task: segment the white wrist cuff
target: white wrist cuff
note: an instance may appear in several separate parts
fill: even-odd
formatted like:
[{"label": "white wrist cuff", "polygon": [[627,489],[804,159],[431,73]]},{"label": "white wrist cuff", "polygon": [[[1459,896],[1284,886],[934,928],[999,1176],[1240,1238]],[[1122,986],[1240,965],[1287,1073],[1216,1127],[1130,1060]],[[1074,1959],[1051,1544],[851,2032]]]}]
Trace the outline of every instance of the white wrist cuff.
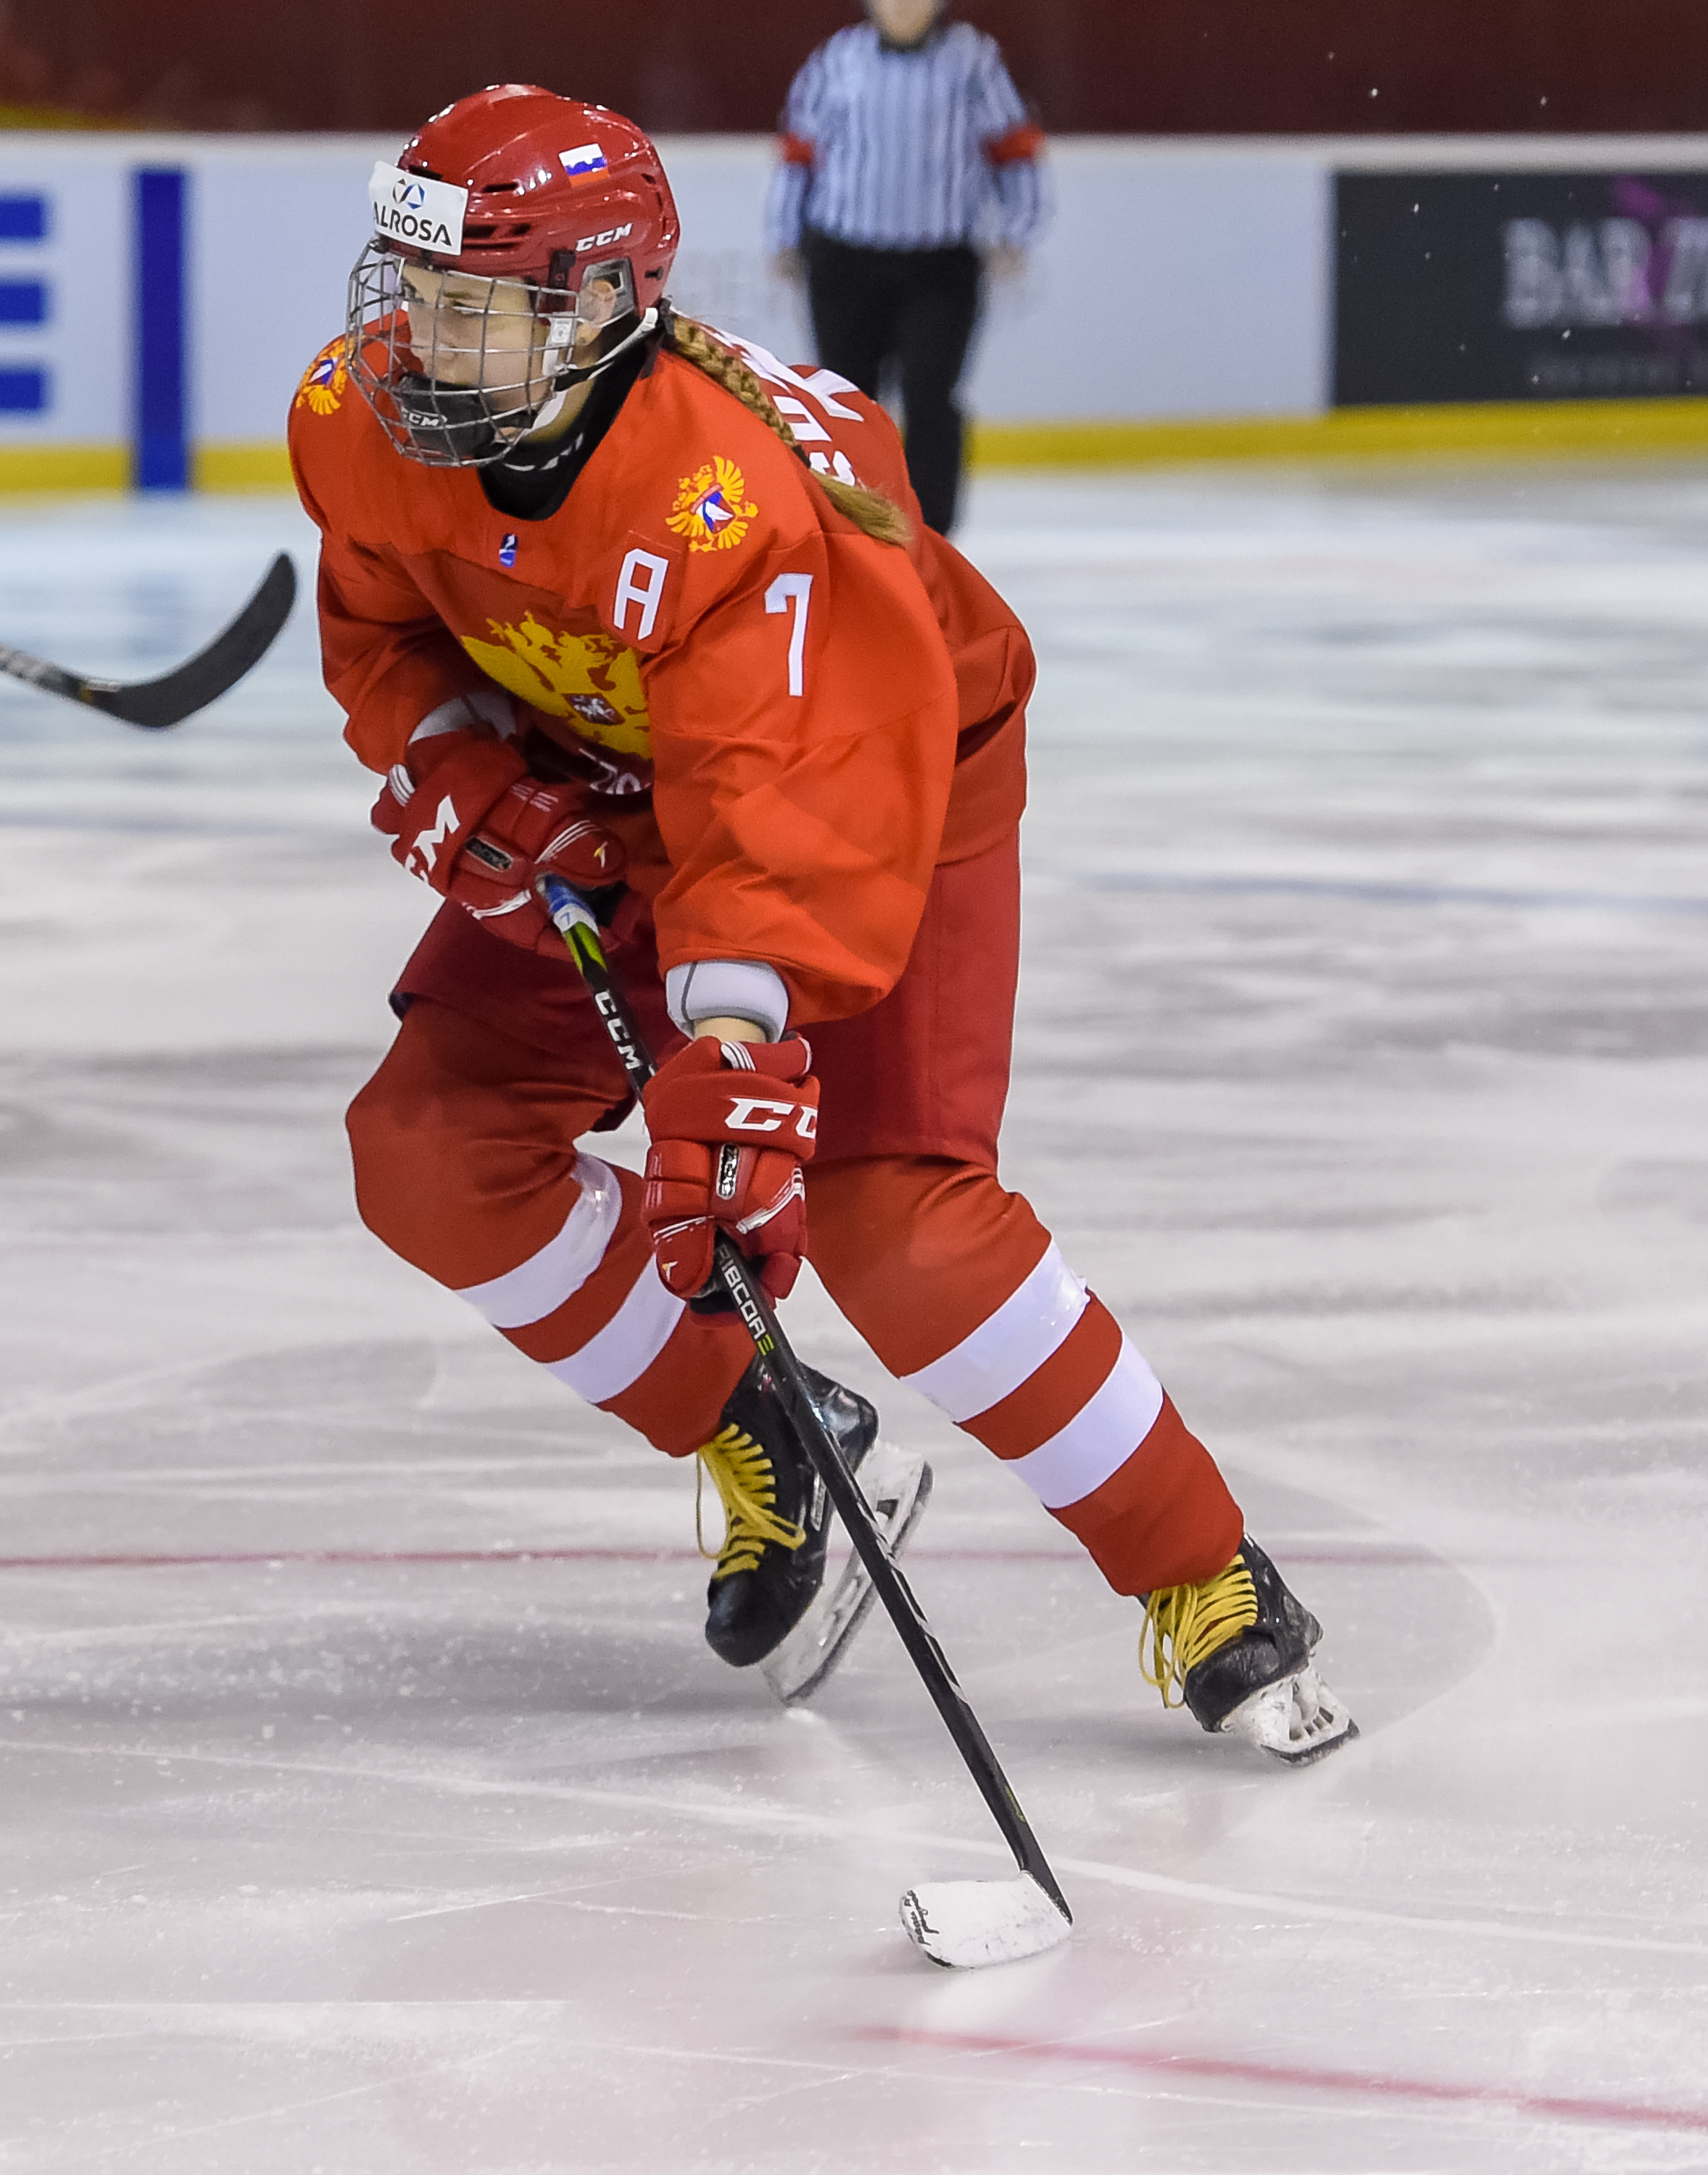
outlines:
[{"label": "white wrist cuff", "polygon": [[510,739],[517,730],[512,697],[496,686],[473,690],[443,702],[424,718],[410,735],[409,745],[449,733],[466,730],[481,721],[492,727],[501,739]]},{"label": "white wrist cuff", "polygon": [[754,961],[702,961],[670,968],[664,979],[669,1016],[681,1032],[692,1036],[700,1020],[724,1017],[748,1020],[763,1030],[769,1041],[780,1040],[789,1024],[789,992],[780,976],[770,966]]}]

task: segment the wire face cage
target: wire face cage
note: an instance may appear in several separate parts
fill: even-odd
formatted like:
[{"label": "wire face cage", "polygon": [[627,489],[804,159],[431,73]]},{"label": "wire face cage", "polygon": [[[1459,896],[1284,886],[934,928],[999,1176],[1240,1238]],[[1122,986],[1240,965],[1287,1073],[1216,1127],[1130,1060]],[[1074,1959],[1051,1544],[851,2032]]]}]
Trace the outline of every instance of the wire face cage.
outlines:
[{"label": "wire face cage", "polygon": [[346,346],[350,376],[400,453],[430,466],[483,466],[503,460],[529,433],[550,425],[569,387],[594,375],[651,326],[653,311],[639,323],[632,267],[625,258],[588,264],[572,290],[443,268],[377,241],[369,243],[352,271],[349,289]]}]

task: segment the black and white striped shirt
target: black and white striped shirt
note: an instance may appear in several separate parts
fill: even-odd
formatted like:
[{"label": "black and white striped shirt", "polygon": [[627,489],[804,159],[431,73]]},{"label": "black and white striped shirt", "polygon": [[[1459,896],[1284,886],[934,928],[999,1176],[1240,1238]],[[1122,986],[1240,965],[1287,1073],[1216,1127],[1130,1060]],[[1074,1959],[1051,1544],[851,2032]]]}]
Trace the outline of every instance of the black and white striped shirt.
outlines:
[{"label": "black and white striped shirt", "polygon": [[892,48],[868,23],[843,30],[813,52],[792,84],[783,117],[782,160],[767,209],[767,242],[775,252],[798,247],[803,225],[849,244],[881,248],[929,248],[986,240],[1024,247],[1038,225],[1041,207],[1036,160],[1042,134],[1030,122],[995,40],[966,24],[944,24],[915,48]]}]

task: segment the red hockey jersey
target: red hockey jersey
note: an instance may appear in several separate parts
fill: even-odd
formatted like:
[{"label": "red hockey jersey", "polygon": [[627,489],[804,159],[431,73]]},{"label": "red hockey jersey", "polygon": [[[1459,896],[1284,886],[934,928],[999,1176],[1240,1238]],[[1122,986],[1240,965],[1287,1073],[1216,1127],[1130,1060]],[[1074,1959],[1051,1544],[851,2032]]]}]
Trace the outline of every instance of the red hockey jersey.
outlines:
[{"label": "red hockey jersey", "polygon": [[662,968],[708,958],[761,960],[783,976],[800,1023],[850,1016],[884,996],[906,964],[934,866],[984,851],[1017,822],[1024,800],[1023,712],[1034,671],[1024,631],[999,596],[953,548],[921,526],[889,418],[840,378],[744,348],[815,465],[885,491],[908,510],[916,537],[907,550],[876,542],[843,516],[764,424],[701,371],[666,350],[640,377],[558,513],[534,523],[496,513],[472,469],[431,469],[399,455],[348,379],[337,342],[307,372],[290,416],[292,462],[303,504],[323,533],[318,600],[326,677],[359,758],[378,773],[400,760],[415,727],[447,699],[494,681],[517,698],[523,723],[605,760],[596,811],[628,849],[632,881],[652,898]]}]

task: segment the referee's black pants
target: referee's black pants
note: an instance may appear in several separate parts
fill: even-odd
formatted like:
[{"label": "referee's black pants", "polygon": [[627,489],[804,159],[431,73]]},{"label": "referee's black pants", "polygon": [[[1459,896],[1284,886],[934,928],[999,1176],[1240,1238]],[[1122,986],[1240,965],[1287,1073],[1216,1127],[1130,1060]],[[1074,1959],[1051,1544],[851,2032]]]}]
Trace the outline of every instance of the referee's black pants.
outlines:
[{"label": "referee's black pants", "polygon": [[808,229],[801,239],[818,360],[876,399],[887,364],[897,367],[904,413],[908,469],[927,525],[946,534],[955,520],[963,458],[963,420],[956,396],[981,300],[981,259],[969,245],[919,250],[882,249],[849,245]]}]

